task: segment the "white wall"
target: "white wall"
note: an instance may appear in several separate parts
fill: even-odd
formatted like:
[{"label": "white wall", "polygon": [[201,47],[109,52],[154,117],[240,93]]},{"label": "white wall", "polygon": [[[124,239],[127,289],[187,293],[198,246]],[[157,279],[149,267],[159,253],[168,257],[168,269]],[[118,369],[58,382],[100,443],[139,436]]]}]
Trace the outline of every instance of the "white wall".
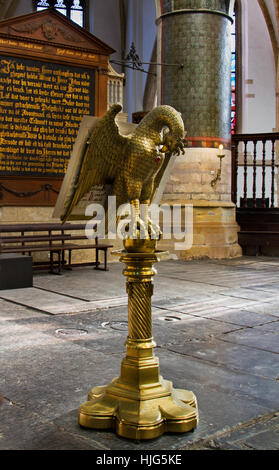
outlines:
[{"label": "white wall", "polygon": [[19,0],[17,3],[17,5],[14,12],[14,16],[18,16],[30,13],[33,11],[33,7],[32,0]]},{"label": "white wall", "polygon": [[[155,23],[156,17],[155,0],[129,0],[128,5],[126,50],[128,54],[132,42],[134,42],[137,52],[142,62],[150,62],[153,48],[157,32],[157,27]],[[133,112],[142,111],[143,107],[143,103],[144,89],[147,77],[147,74],[127,68],[125,71],[126,79],[126,84],[124,90],[124,111],[128,113],[128,120],[131,121]],[[148,65],[144,64],[143,68],[148,71]]]},{"label": "white wall", "polygon": [[[276,127],[276,79],[275,60],[271,40],[263,14],[257,0],[241,0],[241,6],[242,28],[242,125],[238,130],[239,133],[261,133],[274,131]],[[254,152],[253,144],[250,142],[247,147],[249,164],[247,171],[248,176],[247,183],[247,198],[253,197],[253,167],[251,166]],[[266,197],[271,197],[271,146],[268,142],[265,149],[266,157],[266,174],[265,179]],[[262,168],[258,167],[256,173],[256,198],[262,198]],[[240,166],[238,174],[238,203],[243,195],[244,167]],[[257,158],[261,163],[262,159],[262,146],[259,142],[257,146]],[[243,159],[244,146],[239,146],[239,159]],[[276,176],[275,187],[275,193],[277,193],[277,180],[278,176]]]},{"label": "white wall", "polygon": [[243,133],[272,132],[276,125],[276,75],[274,58],[272,46],[265,20],[257,0],[242,0],[242,102],[242,127],[238,133]]},{"label": "white wall", "polygon": [[[89,22],[90,32],[109,46],[117,51],[111,55],[111,59],[121,60],[121,32],[120,23],[119,2],[115,0],[89,0]],[[114,65],[113,66],[118,72],[122,72],[120,68]]]}]

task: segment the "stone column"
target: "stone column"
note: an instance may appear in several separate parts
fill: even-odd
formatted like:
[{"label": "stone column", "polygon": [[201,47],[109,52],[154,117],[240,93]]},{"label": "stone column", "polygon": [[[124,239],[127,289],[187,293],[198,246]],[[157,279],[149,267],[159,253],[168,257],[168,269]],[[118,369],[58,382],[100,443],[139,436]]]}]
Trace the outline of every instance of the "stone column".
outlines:
[{"label": "stone column", "polygon": [[[235,207],[231,201],[230,103],[231,91],[230,81],[231,51],[230,46],[232,21],[228,13],[228,2],[223,0],[162,0],[157,2],[158,46],[158,62],[169,64],[182,64],[184,68],[168,65],[159,68],[158,95],[160,104],[168,104],[181,112],[187,134],[188,147],[184,155],[179,156],[171,170],[162,201],[171,204],[192,204],[194,209],[194,234],[193,245],[191,249],[177,253],[181,258],[206,256],[212,258],[233,257],[241,255],[241,250],[237,242],[238,227],[235,221]],[[222,160],[222,169],[221,178],[213,187],[210,182],[216,177],[221,160],[217,157],[220,145],[224,146],[225,156]],[[164,248],[171,248],[165,243]]]}]

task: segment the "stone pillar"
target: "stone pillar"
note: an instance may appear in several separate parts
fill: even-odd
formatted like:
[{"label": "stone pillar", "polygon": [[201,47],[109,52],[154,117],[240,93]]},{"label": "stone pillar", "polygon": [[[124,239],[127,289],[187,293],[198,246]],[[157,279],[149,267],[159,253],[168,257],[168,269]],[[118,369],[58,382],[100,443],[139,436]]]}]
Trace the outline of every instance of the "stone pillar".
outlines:
[{"label": "stone pillar", "polygon": [[[162,202],[172,204],[193,204],[194,234],[192,249],[176,252],[181,258],[196,257],[223,258],[241,256],[241,250],[237,242],[237,232],[239,228],[235,220],[235,207],[231,200],[230,102],[231,96],[230,74],[231,62],[231,51],[230,46],[232,21],[228,13],[228,2],[223,0],[162,0],[157,2],[158,46],[158,62],[168,64],[159,69],[158,96],[160,103],[171,105],[182,114],[187,135],[188,147],[184,155],[179,156],[171,170],[163,196]],[[222,160],[222,169],[221,178],[213,187],[210,182],[217,176],[220,160],[217,156],[220,144],[224,146],[225,156]],[[171,244],[164,244],[164,248],[170,249]],[[172,64],[183,64],[182,68]]]}]

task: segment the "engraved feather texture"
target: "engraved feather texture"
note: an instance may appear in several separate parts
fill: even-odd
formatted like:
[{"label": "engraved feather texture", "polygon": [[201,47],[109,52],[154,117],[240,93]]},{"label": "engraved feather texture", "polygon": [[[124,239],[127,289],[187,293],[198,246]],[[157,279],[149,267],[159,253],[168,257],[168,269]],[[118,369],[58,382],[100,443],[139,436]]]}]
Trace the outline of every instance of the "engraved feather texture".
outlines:
[{"label": "engraved feather texture", "polygon": [[[122,204],[137,200],[141,202],[150,203],[163,174],[167,161],[165,155],[169,156],[175,153],[183,152],[184,125],[180,113],[170,106],[164,105],[153,109],[139,124],[133,134],[129,136],[122,136],[115,121],[115,117],[123,108],[119,105],[113,105],[96,124],[88,140],[81,164],[79,173],[70,197],[66,202],[65,213],[61,218],[65,222],[78,202],[94,185],[112,184],[112,195],[116,195],[116,209]],[[168,133],[161,132],[167,127]]]}]

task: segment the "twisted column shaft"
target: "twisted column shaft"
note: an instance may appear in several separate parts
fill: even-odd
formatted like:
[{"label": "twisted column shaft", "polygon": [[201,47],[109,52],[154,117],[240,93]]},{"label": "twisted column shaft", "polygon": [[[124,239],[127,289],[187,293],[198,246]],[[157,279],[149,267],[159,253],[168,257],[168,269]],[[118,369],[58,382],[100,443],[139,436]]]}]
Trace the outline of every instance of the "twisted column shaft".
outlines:
[{"label": "twisted column shaft", "polygon": [[153,291],[153,286],[150,281],[148,282],[127,282],[128,304],[128,324],[129,338],[134,340],[147,339],[152,337],[151,298]]}]

